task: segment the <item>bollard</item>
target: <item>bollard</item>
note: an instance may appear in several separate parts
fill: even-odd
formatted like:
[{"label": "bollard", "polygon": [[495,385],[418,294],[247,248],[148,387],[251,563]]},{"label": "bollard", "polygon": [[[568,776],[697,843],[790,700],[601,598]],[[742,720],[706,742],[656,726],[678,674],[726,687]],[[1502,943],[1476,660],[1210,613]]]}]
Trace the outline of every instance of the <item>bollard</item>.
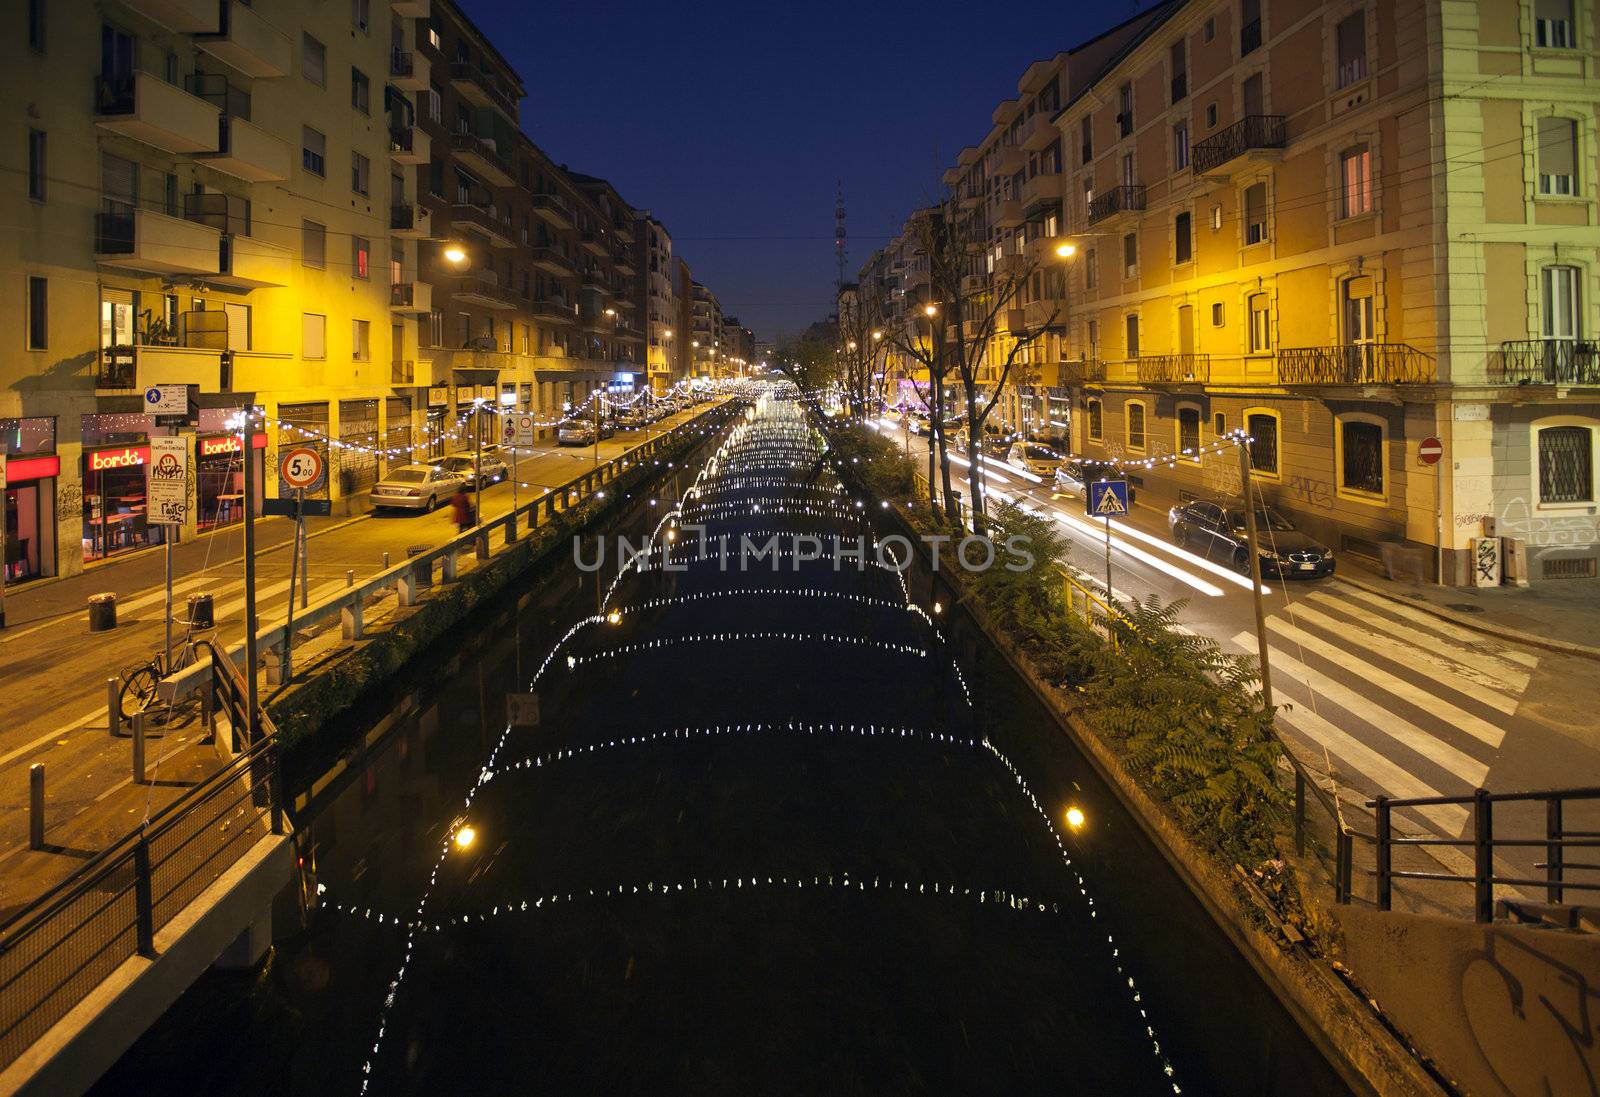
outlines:
[{"label": "bollard", "polygon": [[36,763],[30,766],[29,777],[30,804],[29,827],[29,848],[35,850],[43,848],[44,842],[44,765]]},{"label": "bollard", "polygon": [[476,558],[480,561],[487,561],[490,557],[489,537],[486,531],[481,533],[475,538]]},{"label": "bollard", "polygon": [[347,583],[347,588],[354,587],[355,575],[354,569],[347,569],[346,575]]},{"label": "bollard", "polygon": [[517,514],[514,510],[508,517],[505,529],[506,531],[505,536],[506,544],[511,545],[515,544],[518,538],[518,529]]},{"label": "bollard", "polygon": [[383,565],[383,569],[386,570],[390,567],[390,557],[389,552],[385,551],[382,555]]},{"label": "bollard", "polygon": [[107,680],[108,731],[114,736],[120,735],[120,725],[119,680],[113,677]]},{"label": "bollard", "polygon": [[88,600],[88,613],[89,631],[97,632],[115,629],[117,625],[117,614],[116,607],[117,597],[115,593],[106,592],[91,596]]},{"label": "bollard", "polygon": [[138,784],[146,784],[145,731],[145,714],[141,711],[132,716],[132,774],[134,782]]}]

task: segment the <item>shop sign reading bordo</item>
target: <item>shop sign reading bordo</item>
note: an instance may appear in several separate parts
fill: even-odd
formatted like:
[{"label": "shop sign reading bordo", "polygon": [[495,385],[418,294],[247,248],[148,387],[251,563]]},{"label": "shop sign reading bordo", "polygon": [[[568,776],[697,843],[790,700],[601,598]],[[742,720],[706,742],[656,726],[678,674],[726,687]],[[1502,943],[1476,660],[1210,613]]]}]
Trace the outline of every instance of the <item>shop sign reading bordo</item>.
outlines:
[{"label": "shop sign reading bordo", "polygon": [[186,522],[188,506],[188,447],[184,438],[151,438],[149,461],[147,465],[147,488],[146,511],[147,521],[152,524],[181,525]]}]

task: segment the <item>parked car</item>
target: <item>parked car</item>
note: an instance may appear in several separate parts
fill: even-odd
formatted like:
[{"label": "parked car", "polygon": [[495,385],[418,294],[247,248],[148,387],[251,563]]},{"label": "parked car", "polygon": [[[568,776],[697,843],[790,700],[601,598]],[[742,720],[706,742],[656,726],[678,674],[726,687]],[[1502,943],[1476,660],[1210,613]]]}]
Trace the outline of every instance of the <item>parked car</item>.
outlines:
[{"label": "parked car", "polygon": [[637,429],[646,425],[649,421],[646,411],[641,407],[629,407],[618,412],[614,418],[618,429],[625,430]]},{"label": "parked car", "polygon": [[413,464],[394,469],[375,485],[370,496],[374,507],[430,511],[470,482],[469,476],[435,465]]},{"label": "parked car", "polygon": [[433,462],[435,466],[460,476],[471,486],[487,486],[505,479],[509,473],[507,464],[496,448],[485,448],[482,452],[480,461],[471,453],[458,454],[445,457]]},{"label": "parked car", "polygon": [[1005,457],[1006,463],[1012,466],[1042,477],[1053,477],[1062,462],[1062,456],[1054,450],[1044,445],[1031,442],[1016,441],[1010,445]]},{"label": "parked car", "polygon": [[[1168,512],[1172,539],[1180,546],[1212,559],[1227,562],[1241,571],[1248,570],[1249,562],[1244,510],[1238,505],[1228,506],[1214,500],[1201,499],[1175,506]],[[1281,577],[1322,577],[1334,574],[1335,563],[1333,551],[1297,529],[1290,520],[1272,507],[1259,507],[1256,511],[1257,538],[1262,573]]]},{"label": "parked car", "polygon": [[[1083,496],[1087,484],[1103,480],[1126,479],[1126,474],[1116,466],[1103,462],[1079,459],[1063,460],[1055,471],[1055,490],[1062,493]],[[1135,503],[1137,493],[1134,484],[1128,483],[1128,500],[1130,508]]]},{"label": "parked car", "polygon": [[592,420],[569,420],[559,423],[557,431],[557,445],[586,446],[596,444],[596,428]]}]

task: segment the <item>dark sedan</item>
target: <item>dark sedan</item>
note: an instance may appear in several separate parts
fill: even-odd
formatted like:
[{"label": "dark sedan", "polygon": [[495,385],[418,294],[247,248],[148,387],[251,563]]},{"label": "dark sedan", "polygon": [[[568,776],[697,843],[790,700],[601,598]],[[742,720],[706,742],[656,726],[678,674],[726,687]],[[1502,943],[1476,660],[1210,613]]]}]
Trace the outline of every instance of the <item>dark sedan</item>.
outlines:
[{"label": "dark sedan", "polygon": [[[1228,506],[1212,500],[1197,500],[1175,506],[1168,512],[1172,538],[1179,546],[1211,559],[1227,562],[1242,572],[1248,569],[1249,561],[1244,510],[1238,506]],[[1264,575],[1314,578],[1332,575],[1336,569],[1333,551],[1300,531],[1281,513],[1270,507],[1256,509],[1257,535],[1261,568]]]}]

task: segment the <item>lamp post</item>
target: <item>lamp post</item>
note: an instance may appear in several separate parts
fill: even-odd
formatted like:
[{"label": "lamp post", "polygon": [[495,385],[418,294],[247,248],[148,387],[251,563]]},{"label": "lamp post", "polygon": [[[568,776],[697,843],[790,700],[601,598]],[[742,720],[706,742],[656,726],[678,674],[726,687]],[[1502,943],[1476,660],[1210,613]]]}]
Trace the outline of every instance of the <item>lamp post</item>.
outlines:
[{"label": "lamp post", "polygon": [[942,431],[941,400],[935,390],[935,371],[934,366],[938,353],[934,327],[934,318],[938,312],[937,305],[930,303],[924,306],[924,313],[928,320],[929,339],[928,392],[936,398],[928,406],[930,417],[928,444],[928,486],[930,507],[935,515],[939,515],[939,509],[935,501],[935,443],[938,432]]}]

